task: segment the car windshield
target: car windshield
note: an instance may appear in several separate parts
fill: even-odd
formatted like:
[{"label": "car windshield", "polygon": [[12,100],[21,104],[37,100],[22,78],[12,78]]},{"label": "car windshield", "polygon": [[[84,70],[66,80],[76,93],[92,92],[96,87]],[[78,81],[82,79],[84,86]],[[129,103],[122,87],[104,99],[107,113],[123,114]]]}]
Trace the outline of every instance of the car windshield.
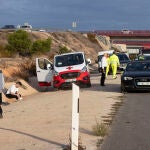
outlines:
[{"label": "car windshield", "polygon": [[126,68],[126,71],[150,71],[150,62],[131,62],[133,63],[129,63]]},{"label": "car windshield", "polygon": [[117,55],[120,61],[129,61],[129,59],[126,54],[119,54]]},{"label": "car windshield", "polygon": [[55,59],[55,66],[58,67],[62,67],[76,65],[82,64],[84,61],[83,54],[79,53],[75,54],[71,54],[65,55],[56,56]]},{"label": "car windshield", "polygon": [[[144,60],[150,60],[150,55],[143,55],[143,59]],[[139,58],[138,59],[140,60],[140,58],[142,55],[137,57]]]}]

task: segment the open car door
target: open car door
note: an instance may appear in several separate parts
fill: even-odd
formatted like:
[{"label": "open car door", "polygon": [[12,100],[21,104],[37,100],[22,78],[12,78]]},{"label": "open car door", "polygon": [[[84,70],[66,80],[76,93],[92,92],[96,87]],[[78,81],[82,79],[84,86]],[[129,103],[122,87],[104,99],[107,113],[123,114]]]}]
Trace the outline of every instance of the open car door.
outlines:
[{"label": "open car door", "polygon": [[48,59],[44,58],[36,58],[36,70],[38,82],[40,86],[52,86],[53,80],[53,65]]}]

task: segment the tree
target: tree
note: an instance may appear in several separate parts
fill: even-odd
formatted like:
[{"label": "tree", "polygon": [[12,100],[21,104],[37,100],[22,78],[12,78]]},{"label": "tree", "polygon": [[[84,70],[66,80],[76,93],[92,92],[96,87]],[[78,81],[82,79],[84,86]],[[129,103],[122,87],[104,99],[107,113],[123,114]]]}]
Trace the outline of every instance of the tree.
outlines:
[{"label": "tree", "polygon": [[35,53],[44,53],[50,51],[51,47],[51,44],[52,42],[50,38],[46,39],[48,40],[38,40],[33,43],[32,48],[32,52]]},{"label": "tree", "polygon": [[71,50],[70,50],[65,46],[62,47],[61,45],[59,48],[59,52],[60,54],[67,53],[71,52]]},{"label": "tree", "polygon": [[17,31],[13,33],[8,36],[8,42],[7,49],[11,51],[22,53],[30,53],[30,50],[32,42],[31,41],[27,32],[22,30],[17,30]]}]

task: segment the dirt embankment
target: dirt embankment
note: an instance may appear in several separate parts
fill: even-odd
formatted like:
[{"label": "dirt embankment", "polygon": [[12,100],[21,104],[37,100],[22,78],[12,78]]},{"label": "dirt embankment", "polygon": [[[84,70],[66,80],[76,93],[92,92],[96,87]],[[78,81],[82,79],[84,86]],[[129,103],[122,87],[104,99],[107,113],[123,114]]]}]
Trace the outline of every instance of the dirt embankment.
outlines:
[{"label": "dirt embankment", "polygon": [[[97,43],[90,41],[86,34],[82,34],[78,32],[43,32],[33,31],[28,33],[32,41],[35,41],[41,39],[46,39],[50,37],[52,40],[51,52],[50,50],[49,54],[52,56],[58,53],[59,51],[59,47],[65,46],[72,51],[82,51],[85,53],[86,57],[91,59],[93,64],[97,58],[97,54],[101,49],[101,47]],[[9,85],[18,80],[26,80],[31,75],[27,70],[34,72],[35,68],[35,58],[39,56],[35,56],[34,58],[30,59],[25,58],[21,58],[17,56],[16,58],[0,58],[0,70],[2,70],[4,74],[5,78],[5,81],[8,82],[8,86]],[[7,42],[8,44],[7,38],[8,40],[8,35],[12,33],[12,30],[11,32],[7,31],[0,31],[0,48],[6,46]],[[34,74],[33,72],[32,75]]]},{"label": "dirt embankment", "polygon": [[[69,49],[73,51],[81,51],[85,52],[86,56],[86,57],[90,58],[94,61],[97,57],[97,53],[102,50],[98,43],[95,43],[89,40],[89,38],[85,35],[87,34],[82,34],[78,32],[43,32],[33,31],[29,33],[31,40],[34,41],[40,39],[46,39],[50,37],[52,40],[52,45],[50,53],[53,54],[54,54],[58,53],[60,45],[61,46],[65,46]],[[0,34],[0,45],[1,45],[5,46],[8,42],[7,40],[8,34],[12,33],[11,32],[5,31],[1,31]]]}]

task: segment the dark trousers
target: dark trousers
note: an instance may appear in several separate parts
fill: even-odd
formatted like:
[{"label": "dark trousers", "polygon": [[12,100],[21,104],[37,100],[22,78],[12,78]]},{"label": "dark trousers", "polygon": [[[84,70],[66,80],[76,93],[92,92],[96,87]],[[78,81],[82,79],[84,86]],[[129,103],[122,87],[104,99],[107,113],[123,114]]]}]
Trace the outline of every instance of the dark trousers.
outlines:
[{"label": "dark trousers", "polygon": [[10,94],[6,94],[6,97],[9,98],[14,98],[18,100],[18,97],[15,95]]},{"label": "dark trousers", "polygon": [[101,81],[100,82],[101,86],[104,86],[105,84],[106,72],[106,68],[105,66],[103,70],[102,68]]},{"label": "dark trousers", "polygon": [[2,93],[0,93],[0,115],[2,115],[3,111],[1,106],[2,102]]}]

